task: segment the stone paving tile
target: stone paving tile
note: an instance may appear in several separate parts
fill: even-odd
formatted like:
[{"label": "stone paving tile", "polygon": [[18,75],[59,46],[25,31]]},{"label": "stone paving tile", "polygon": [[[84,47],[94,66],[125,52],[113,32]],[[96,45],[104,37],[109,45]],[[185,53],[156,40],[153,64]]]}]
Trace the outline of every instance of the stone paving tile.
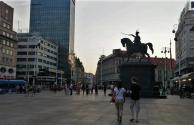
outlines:
[{"label": "stone paving tile", "polygon": [[[16,94],[12,94],[0,95],[0,125],[118,125],[115,119],[116,119],[115,108],[114,104],[109,103],[111,97],[103,96],[102,91],[98,96],[94,95],[82,96],[84,95],[74,95],[72,96],[66,95],[62,92],[58,92],[57,95],[51,92],[45,91],[38,94],[34,97],[28,97],[24,95]],[[131,118],[130,108],[129,110],[130,101],[131,100],[127,99],[124,105],[123,121],[121,125],[194,125],[194,99],[181,99],[177,96],[168,96],[168,99],[141,99],[140,123],[132,123],[128,120]]]}]

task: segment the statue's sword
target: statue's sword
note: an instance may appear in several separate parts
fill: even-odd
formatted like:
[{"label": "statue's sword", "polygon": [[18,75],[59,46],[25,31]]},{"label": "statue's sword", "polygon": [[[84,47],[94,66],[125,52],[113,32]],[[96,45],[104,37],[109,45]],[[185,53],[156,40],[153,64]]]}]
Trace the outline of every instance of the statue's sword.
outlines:
[{"label": "statue's sword", "polygon": [[130,36],[130,34],[128,34],[121,32],[121,34]]}]

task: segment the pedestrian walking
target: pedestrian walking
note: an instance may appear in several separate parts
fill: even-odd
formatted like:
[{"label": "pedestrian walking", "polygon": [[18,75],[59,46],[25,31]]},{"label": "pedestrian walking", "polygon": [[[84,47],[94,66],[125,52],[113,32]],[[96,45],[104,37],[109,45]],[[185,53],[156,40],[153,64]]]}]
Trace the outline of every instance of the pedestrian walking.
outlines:
[{"label": "pedestrian walking", "polygon": [[120,124],[122,121],[123,107],[123,105],[125,101],[125,96],[126,90],[122,87],[122,83],[120,82],[118,82],[116,87],[114,89],[113,94],[113,98],[115,98],[115,104],[117,112],[117,120]]},{"label": "pedestrian walking", "polygon": [[186,85],[185,84],[181,84],[179,91],[180,89],[180,98],[184,98],[185,96],[186,89]]},{"label": "pedestrian walking", "polygon": [[86,95],[90,94],[89,93],[89,86],[90,85],[86,84]]},{"label": "pedestrian walking", "polygon": [[30,94],[30,86],[28,85],[26,87],[26,91],[28,97]]},{"label": "pedestrian walking", "polygon": [[92,83],[91,88],[91,94],[93,94],[94,85]]},{"label": "pedestrian walking", "polygon": [[98,95],[98,86],[99,85],[95,84],[95,94]]},{"label": "pedestrian walking", "polygon": [[188,86],[188,95],[190,99],[192,96],[192,85],[190,83]]},{"label": "pedestrian walking", "polygon": [[36,90],[36,86],[34,84],[32,87],[32,96],[35,96]]},{"label": "pedestrian walking", "polygon": [[79,81],[76,85],[76,94],[79,95],[80,93],[80,83]]},{"label": "pedestrian walking", "polygon": [[67,84],[65,82],[64,86],[64,90],[66,96],[67,94]]},{"label": "pedestrian walking", "polygon": [[92,84],[89,84],[89,94],[92,94]]},{"label": "pedestrian walking", "polygon": [[85,90],[86,88],[84,82],[82,85],[82,90],[84,96]]},{"label": "pedestrian walking", "polygon": [[73,84],[71,83],[69,88],[70,90],[70,95],[74,94],[73,93]]},{"label": "pedestrian walking", "polygon": [[134,114],[135,112],[136,120],[137,124],[139,121],[138,114],[139,116],[140,108],[140,93],[141,87],[140,87],[138,79],[136,77],[132,77],[131,82],[130,92],[131,98],[130,103],[130,107],[132,115],[132,118],[130,120],[132,123],[135,119],[134,118]]},{"label": "pedestrian walking", "polygon": [[104,92],[104,96],[106,96],[107,87],[105,83],[103,88]]}]

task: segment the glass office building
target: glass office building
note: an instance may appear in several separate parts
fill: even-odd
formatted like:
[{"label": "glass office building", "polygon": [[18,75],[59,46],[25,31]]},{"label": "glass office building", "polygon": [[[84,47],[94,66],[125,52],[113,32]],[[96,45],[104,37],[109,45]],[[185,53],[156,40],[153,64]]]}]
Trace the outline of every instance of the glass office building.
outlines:
[{"label": "glass office building", "polygon": [[57,43],[59,47],[59,57],[58,66],[60,69],[64,69],[65,71],[69,68],[68,63],[68,57],[70,53],[74,53],[74,34],[75,14],[75,0],[31,0],[30,24],[30,33],[34,32],[38,33],[43,37],[48,40],[53,41]]}]

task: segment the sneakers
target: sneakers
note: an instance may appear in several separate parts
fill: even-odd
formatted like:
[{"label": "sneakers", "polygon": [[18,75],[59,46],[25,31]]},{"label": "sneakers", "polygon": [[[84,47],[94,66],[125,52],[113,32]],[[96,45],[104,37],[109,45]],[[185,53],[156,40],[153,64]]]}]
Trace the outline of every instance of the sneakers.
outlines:
[{"label": "sneakers", "polygon": [[[130,119],[130,122],[132,122],[136,119],[131,118],[133,119]],[[134,121],[137,123],[139,123],[139,120]]]},{"label": "sneakers", "polygon": [[120,116],[119,119],[119,123],[123,122],[122,121],[122,116]]}]

